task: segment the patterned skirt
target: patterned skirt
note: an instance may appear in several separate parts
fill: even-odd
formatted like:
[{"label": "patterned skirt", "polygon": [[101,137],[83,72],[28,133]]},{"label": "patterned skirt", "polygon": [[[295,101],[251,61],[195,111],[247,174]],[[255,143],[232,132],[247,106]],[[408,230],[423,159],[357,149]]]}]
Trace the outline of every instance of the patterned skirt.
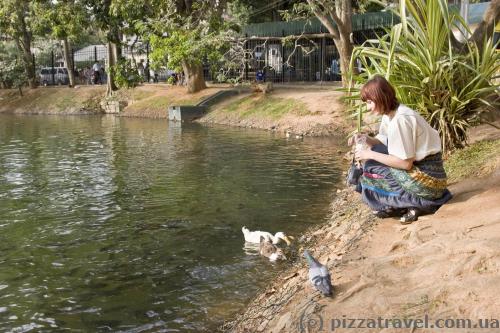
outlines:
[{"label": "patterned skirt", "polygon": [[[425,157],[422,161],[416,161],[410,171],[392,168],[373,160],[366,161],[363,167],[363,174],[361,178],[361,190],[363,201],[367,204],[374,210],[386,210],[390,208],[417,208],[426,213],[433,213],[442,205],[452,198],[451,193],[446,189],[447,184],[446,175],[443,165],[441,154],[439,153]],[[376,145],[371,149],[380,153],[388,154],[387,147],[383,145]]]}]

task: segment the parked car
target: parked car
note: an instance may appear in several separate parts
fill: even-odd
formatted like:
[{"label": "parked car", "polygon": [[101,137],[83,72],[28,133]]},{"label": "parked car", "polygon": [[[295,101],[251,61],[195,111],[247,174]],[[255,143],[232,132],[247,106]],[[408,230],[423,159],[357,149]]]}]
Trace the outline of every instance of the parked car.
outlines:
[{"label": "parked car", "polygon": [[39,78],[40,84],[44,86],[53,85],[57,84],[58,85],[65,85],[69,83],[69,77],[67,68],[63,67],[45,67],[40,70]]},{"label": "parked car", "polygon": [[[168,69],[164,68],[160,68],[162,69],[156,70],[150,69],[150,81],[151,83],[155,82],[155,80],[158,82],[166,82],[171,75],[176,72],[173,70]],[[155,73],[156,74],[156,80],[155,78]]]}]

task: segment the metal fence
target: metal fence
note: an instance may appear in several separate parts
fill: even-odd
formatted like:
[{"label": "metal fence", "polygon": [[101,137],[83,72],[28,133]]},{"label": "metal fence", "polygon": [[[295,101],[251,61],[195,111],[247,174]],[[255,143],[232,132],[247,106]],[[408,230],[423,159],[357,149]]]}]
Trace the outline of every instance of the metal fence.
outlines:
[{"label": "metal fence", "polygon": [[[298,82],[318,82],[341,81],[340,57],[335,45],[333,39],[325,37],[317,38],[309,38],[305,35],[299,39],[291,42],[281,38],[254,38],[245,42],[246,56],[245,66],[238,71],[231,72],[229,76],[235,78],[240,77],[246,81],[262,80],[279,83]],[[374,38],[378,34],[382,34],[383,30],[356,31],[353,36],[354,44],[358,45],[370,38]]]},{"label": "metal fence", "polygon": [[[106,67],[107,49],[106,45],[92,45],[78,50],[70,50],[70,56],[73,61],[67,64],[63,53],[62,47],[56,46],[46,51],[37,53],[34,57],[35,68],[39,84],[44,85],[65,85],[69,83],[68,71],[71,70],[74,72],[76,84],[94,84],[92,66],[95,64],[100,67],[98,72],[104,71]],[[105,83],[106,77],[103,73],[95,84]]]},{"label": "metal fence", "polygon": [[[332,39],[325,37],[309,38],[306,34],[298,40],[287,40],[279,37],[269,38],[251,38],[244,42],[244,58],[239,67],[231,69],[224,68],[224,64],[204,64],[204,76],[207,81],[225,82],[229,79],[248,81],[261,80],[275,82],[325,82],[341,80],[341,69],[339,55]],[[33,56],[38,80],[40,85],[67,85],[69,81],[68,71],[72,70],[75,76],[75,83],[81,85],[91,85],[106,84],[107,80],[108,54],[107,45],[90,45],[77,50],[72,50],[70,54],[72,60],[68,67],[63,55],[62,47],[55,47],[48,51]],[[153,70],[150,65],[150,49],[148,44],[135,42],[131,45],[122,46],[121,51],[122,57],[131,63],[145,82],[167,82],[172,75],[174,78],[183,77],[167,69]],[[360,44],[369,38],[373,38],[378,34],[382,34],[383,30],[356,31],[353,36],[355,44]]]},{"label": "metal fence", "polygon": [[[83,85],[106,84],[107,80],[108,54],[108,49],[107,45],[90,45],[79,49],[70,51],[71,60],[69,65],[66,63],[63,52],[62,47],[57,46],[45,52],[40,52],[33,57],[38,81],[42,85],[65,85],[69,83],[68,71],[72,70],[75,76],[76,84]],[[135,43],[131,46],[127,45],[121,47],[121,55],[125,60],[130,61],[133,67],[137,69],[138,73],[143,79],[144,82],[166,82],[172,72],[165,69],[155,70],[151,68],[149,56],[150,50],[148,44]]]}]

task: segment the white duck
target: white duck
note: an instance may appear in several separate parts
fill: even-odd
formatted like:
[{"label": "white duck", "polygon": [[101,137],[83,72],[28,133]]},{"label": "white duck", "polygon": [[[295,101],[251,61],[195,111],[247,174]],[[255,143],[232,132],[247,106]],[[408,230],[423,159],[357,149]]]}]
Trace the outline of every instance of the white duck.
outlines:
[{"label": "white duck", "polygon": [[260,244],[261,235],[266,240],[270,241],[273,244],[278,244],[282,240],[286,242],[288,246],[291,244],[291,240],[293,240],[293,237],[289,236],[282,232],[278,232],[274,235],[268,232],[262,231],[251,231],[244,226],[242,229],[243,235],[244,233],[245,242]]}]

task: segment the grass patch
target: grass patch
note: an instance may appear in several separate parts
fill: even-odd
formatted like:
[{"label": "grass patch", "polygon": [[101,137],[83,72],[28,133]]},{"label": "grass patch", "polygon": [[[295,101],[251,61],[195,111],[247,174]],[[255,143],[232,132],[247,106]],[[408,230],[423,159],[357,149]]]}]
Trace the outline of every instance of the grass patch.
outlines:
[{"label": "grass patch", "polygon": [[[71,90],[70,92],[58,93],[55,102],[53,102],[57,110],[64,110],[68,109],[72,107],[78,106],[83,103],[82,102],[80,97],[75,95]],[[50,103],[47,104],[50,105]]]},{"label": "grass patch", "polygon": [[141,100],[152,96],[156,93],[152,91],[142,90],[136,88],[130,90],[130,96],[135,100]]},{"label": "grass patch", "polygon": [[455,182],[466,178],[484,176],[491,172],[497,165],[500,152],[500,138],[499,140],[487,141],[481,141],[473,144],[463,149],[455,151],[445,162],[445,167],[449,182]]},{"label": "grass patch", "polygon": [[157,95],[152,97],[146,98],[140,100],[136,100],[134,103],[127,107],[128,111],[153,110],[161,110],[166,112],[169,106],[174,105],[193,105],[198,103],[200,100],[195,98],[191,99],[178,99],[168,96]]},{"label": "grass patch", "polygon": [[[4,111],[19,110],[29,113],[33,112],[52,113],[65,113],[77,111],[83,109],[87,111],[98,111],[99,107],[97,103],[97,108],[93,109],[89,106],[95,106],[94,100],[102,98],[105,87],[94,88],[76,89],[64,87],[52,87],[48,88],[41,87],[31,90],[27,88],[24,92],[24,96],[14,95],[8,95],[2,94],[4,104],[0,106]],[[8,96],[6,99],[4,96]]]},{"label": "grass patch", "polygon": [[133,104],[134,106],[142,108],[161,109],[167,109],[170,104],[170,99],[164,96],[155,96],[137,102]]},{"label": "grass patch", "polygon": [[139,101],[150,97],[154,95],[155,93],[154,91],[150,91],[142,89],[139,87],[135,88],[131,88],[129,89],[123,88],[114,93],[118,96],[118,98],[122,100],[126,100],[131,99],[129,100]]},{"label": "grass patch", "polygon": [[309,112],[305,104],[297,100],[272,97],[264,95],[262,96],[257,96],[253,95],[250,97],[237,100],[231,103],[219,112],[237,113],[240,118],[247,118],[256,116],[274,119],[278,119],[287,114],[292,114],[301,116],[309,114]]}]

